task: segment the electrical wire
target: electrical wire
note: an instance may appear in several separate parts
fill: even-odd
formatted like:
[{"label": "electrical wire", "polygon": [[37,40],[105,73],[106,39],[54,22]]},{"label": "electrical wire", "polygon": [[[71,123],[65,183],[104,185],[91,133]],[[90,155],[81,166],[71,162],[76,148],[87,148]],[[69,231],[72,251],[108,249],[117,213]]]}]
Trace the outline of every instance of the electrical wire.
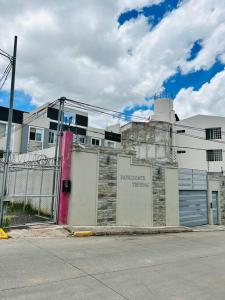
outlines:
[{"label": "electrical wire", "polygon": [[[109,109],[94,105],[92,105],[79,101],[65,98],[67,99],[65,100],[72,102],[70,103],[75,103],[84,107],[90,107],[104,111],[112,112],[116,114],[112,116],[116,118],[116,115],[121,116],[119,115],[123,115],[124,116],[126,121],[129,122],[130,120],[126,118],[128,118],[132,117],[133,118],[141,121],[145,121],[146,123],[146,119],[145,117],[137,116],[133,116],[132,114],[128,114],[123,112],[121,112],[114,110]],[[199,131],[201,131],[205,132],[205,130],[206,129],[193,126],[190,126],[182,124],[176,123],[171,123],[171,125],[178,127],[188,128],[191,129]],[[222,131],[220,132],[225,134],[225,131]]]},{"label": "electrical wire", "polygon": [[[17,125],[15,125],[15,128],[13,132],[15,132],[21,129],[25,126],[27,125],[38,118],[42,116],[46,113],[45,108],[46,110],[46,106],[44,107],[40,110],[41,111],[35,112],[32,114],[23,119],[23,123],[24,121],[25,123]],[[47,107],[53,107],[58,104],[58,99],[50,103],[49,104]],[[1,130],[0,132],[0,136],[5,133],[5,130]],[[42,110],[43,112],[40,114],[39,114]]]},{"label": "electrical wire", "polygon": [[12,58],[12,56],[5,51],[0,48],[0,53],[3,54],[9,58]]},{"label": "electrical wire", "polygon": [[[223,141],[207,140],[203,137],[198,136],[186,133],[178,133],[175,131],[168,129],[164,129],[160,127],[154,126],[153,126],[154,128],[159,130],[160,131],[169,132],[167,133],[175,134],[180,136],[180,135],[197,139],[204,141],[206,141],[210,143],[225,144],[225,142]],[[72,105],[72,107],[81,108],[87,111],[90,111],[99,113],[110,116],[114,118],[116,118],[120,120],[127,121],[126,118],[119,116],[115,116],[114,114],[110,114],[109,112],[100,111],[98,108],[100,107],[97,107],[97,109],[91,108],[94,106],[92,105],[88,105],[89,108],[86,108],[85,105],[84,106],[82,102],[81,106],[76,104]],[[173,124],[171,123],[167,123],[172,126]],[[150,123],[146,123],[147,126]],[[68,101],[71,103],[71,100]],[[77,102],[76,100],[75,102]],[[113,112],[115,112],[114,110]]]},{"label": "electrical wire", "polygon": [[[35,112],[30,116],[29,116],[25,119],[24,120],[25,124],[19,125],[18,128],[14,130],[14,132],[20,129],[34,120],[38,118],[46,113],[45,109],[47,108],[45,107],[42,110]],[[88,111],[107,114],[109,116],[114,117],[116,116],[107,112],[107,113],[103,111],[102,113],[103,108],[98,107],[95,110],[93,105],[86,105],[90,107],[89,108],[89,109],[85,107],[85,104],[82,103],[82,105],[67,105],[70,107],[74,107],[82,109]],[[176,146],[168,144],[152,143],[147,142],[149,144],[162,146],[166,146],[171,148],[186,149],[196,150],[205,151],[209,149],[184,146]],[[225,143],[221,141],[205,140],[204,138],[196,136],[184,134],[179,133],[180,134],[178,135],[183,135],[188,136],[193,138],[197,138],[208,142],[221,143],[225,144]],[[171,133],[171,130],[164,129],[160,127],[154,126],[154,128],[163,131],[169,132]],[[57,104],[58,100],[55,100],[47,106],[48,107],[53,107]],[[86,130],[93,133],[102,134],[98,131],[96,131],[89,128],[86,129]],[[115,117],[124,120],[125,120],[125,118],[117,116]],[[172,132],[172,133],[177,134],[179,134],[176,132]],[[73,101],[70,98],[69,102]],[[42,114],[39,113],[43,110]],[[225,152],[225,150],[222,150],[222,152]],[[115,111],[112,112],[115,113]]]},{"label": "electrical wire", "polygon": [[0,79],[0,83],[2,81],[5,76],[5,75],[11,67],[11,63],[9,63],[3,73]]},{"label": "electrical wire", "polygon": [[0,91],[2,89],[5,83],[12,68],[12,66],[10,63],[4,72],[0,80],[0,83],[2,80],[2,83],[0,87]]}]

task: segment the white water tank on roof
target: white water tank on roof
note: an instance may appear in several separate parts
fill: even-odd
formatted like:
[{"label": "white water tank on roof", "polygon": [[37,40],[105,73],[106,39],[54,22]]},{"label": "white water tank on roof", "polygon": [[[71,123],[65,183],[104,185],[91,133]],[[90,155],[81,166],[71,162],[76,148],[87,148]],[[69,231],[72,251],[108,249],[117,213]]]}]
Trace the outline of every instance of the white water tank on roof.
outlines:
[{"label": "white water tank on roof", "polygon": [[154,113],[151,118],[152,120],[161,121],[172,123],[176,122],[175,121],[175,112],[173,109],[173,99],[169,98],[158,98],[160,99],[155,99],[154,104]]}]

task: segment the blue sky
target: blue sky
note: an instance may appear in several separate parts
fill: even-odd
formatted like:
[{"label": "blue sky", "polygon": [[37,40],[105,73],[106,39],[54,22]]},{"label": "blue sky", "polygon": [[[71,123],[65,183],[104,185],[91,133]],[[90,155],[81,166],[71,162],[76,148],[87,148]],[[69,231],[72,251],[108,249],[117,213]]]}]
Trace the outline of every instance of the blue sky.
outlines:
[{"label": "blue sky", "polygon": [[[220,61],[216,60],[214,64],[210,68],[193,71],[187,74],[182,74],[181,70],[178,68],[176,73],[163,82],[163,90],[174,98],[175,98],[181,89],[184,88],[186,89],[191,87],[194,91],[198,91],[205,83],[209,82],[216,74],[224,69],[225,65]],[[137,19],[140,15],[144,15],[147,19],[149,24],[149,31],[153,30],[163,19],[167,15],[177,8],[182,4],[182,0],[166,0],[157,5],[152,5],[148,7],[144,7],[140,9],[135,9],[129,10],[121,14],[118,19],[120,26],[133,19]],[[147,110],[154,111],[154,106],[152,102],[148,105],[145,104],[141,105],[134,105],[126,107],[123,112],[128,114],[128,120],[132,114],[136,111],[143,111]],[[193,44],[187,61],[191,61],[195,59],[198,55],[202,48],[201,40],[196,40]],[[149,96],[146,100],[149,102]]]},{"label": "blue sky", "polygon": [[[138,112],[152,111],[154,95],[164,91],[173,96],[178,114],[184,116],[199,113],[225,114],[225,107],[222,103],[225,98],[224,80],[225,45],[224,41],[225,29],[225,0],[184,0],[106,0],[77,0],[66,5],[61,1],[51,2],[35,1],[14,3],[13,10],[10,3],[4,2],[2,6],[3,13],[0,17],[0,48],[12,53],[12,41],[8,38],[18,34],[18,54],[16,78],[15,108],[28,111],[48,101],[52,101],[62,96],[105,107],[124,112],[128,115]],[[9,96],[6,88],[0,91],[0,105],[8,106]],[[209,17],[212,22],[206,22]],[[16,20],[12,25],[11,19]],[[67,21],[62,23],[62,18]]]}]

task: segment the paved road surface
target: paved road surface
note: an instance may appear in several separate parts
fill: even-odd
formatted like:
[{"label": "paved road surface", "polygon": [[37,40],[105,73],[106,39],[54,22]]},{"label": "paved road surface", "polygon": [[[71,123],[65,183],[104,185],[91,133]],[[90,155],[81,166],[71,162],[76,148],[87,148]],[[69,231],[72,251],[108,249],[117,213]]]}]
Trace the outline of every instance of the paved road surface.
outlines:
[{"label": "paved road surface", "polygon": [[185,299],[198,300],[203,300],[225,299],[225,232],[201,232],[147,236],[100,237],[78,238],[68,238],[63,235],[47,237],[21,237],[0,242],[0,300],[10,299],[23,300],[43,299],[52,300],[79,299],[86,300],[105,299],[109,300],[114,299],[152,299],[181,300]]}]

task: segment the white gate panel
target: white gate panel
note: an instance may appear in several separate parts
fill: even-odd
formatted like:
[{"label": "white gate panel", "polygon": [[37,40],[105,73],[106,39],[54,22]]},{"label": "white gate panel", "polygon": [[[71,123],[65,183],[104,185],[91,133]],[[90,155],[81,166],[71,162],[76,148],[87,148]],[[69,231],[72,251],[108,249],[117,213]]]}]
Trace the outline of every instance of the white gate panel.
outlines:
[{"label": "white gate panel", "polygon": [[97,194],[98,172],[98,154],[89,152],[76,152],[72,152],[71,178],[72,186],[70,198],[68,220],[68,224],[73,225],[97,225],[97,216],[96,218],[97,210],[96,206],[97,200]]}]

